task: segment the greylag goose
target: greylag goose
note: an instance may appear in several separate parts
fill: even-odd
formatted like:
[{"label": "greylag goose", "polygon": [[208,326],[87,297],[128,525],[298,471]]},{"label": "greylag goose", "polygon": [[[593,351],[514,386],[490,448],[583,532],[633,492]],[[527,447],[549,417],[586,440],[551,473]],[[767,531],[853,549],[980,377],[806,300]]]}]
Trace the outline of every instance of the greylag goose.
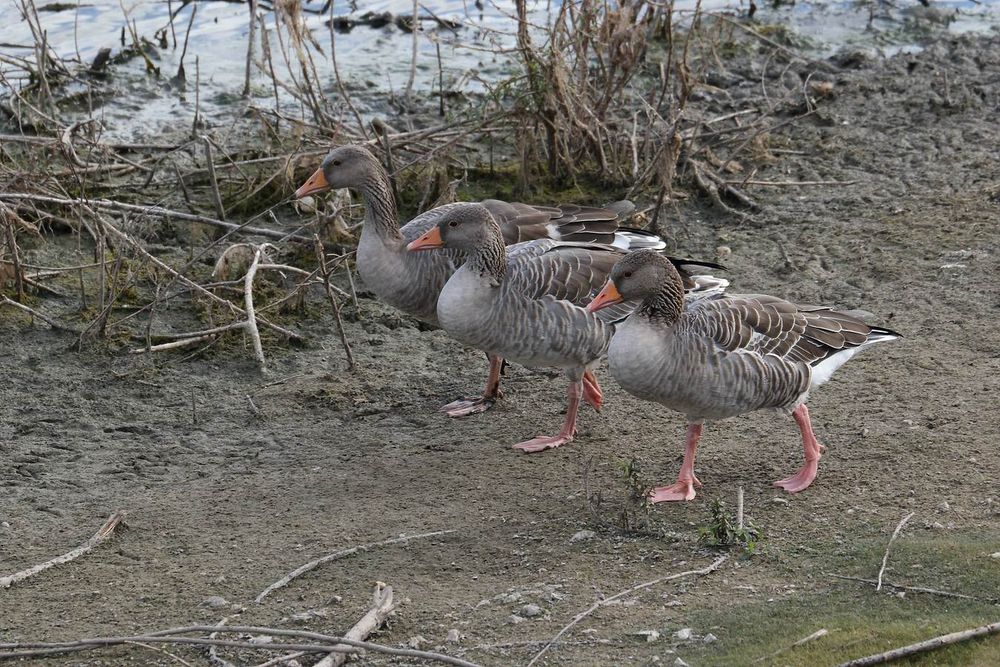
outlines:
[{"label": "greylag goose", "polygon": [[[445,211],[436,224],[407,246],[414,251],[443,248],[459,252],[465,261],[442,288],[437,305],[438,322],[457,341],[485,351],[491,358],[502,357],[530,367],[563,367],[569,380],[567,413],[561,429],[556,436],[539,436],[513,446],[529,454],[573,441],[581,398],[599,411],[603,394],[590,368],[606,353],[615,320],[625,317],[637,303],[626,303],[602,317],[583,310],[598,287],[603,284],[615,262],[623,256],[632,242],[644,243],[649,240],[628,231],[616,233],[612,245],[539,239],[505,247],[503,232],[486,205],[462,204]],[[702,282],[689,278],[691,287],[725,286],[726,281],[704,277]],[[667,263],[705,265],[721,269],[719,265],[664,258]]]},{"label": "greylag goose", "polygon": [[[360,192],[366,211],[356,256],[357,268],[366,285],[383,301],[425,322],[436,325],[438,294],[461,262],[455,251],[443,250],[427,253],[406,253],[406,245],[436,225],[445,214],[461,204],[448,204],[423,213],[400,228],[388,174],[376,158],[365,147],[349,145],[334,149],[325,157],[320,166],[294,194],[298,198],[331,189],[352,188]],[[510,244],[540,238],[569,241],[613,242],[623,205],[615,209],[572,206],[547,207],[487,200],[482,203],[499,222],[504,243]],[[458,400],[440,408],[450,416],[458,417],[486,410],[500,397],[499,382],[503,359],[492,356],[486,390],[480,398]],[[660,238],[637,231],[631,237],[632,247],[648,245],[662,247]]]},{"label": "greylag goose", "polygon": [[641,304],[616,328],[608,353],[610,372],[626,391],[640,398],[656,402],[687,415],[688,423],[683,463],[675,484],[652,489],[651,502],[691,500],[700,484],[694,472],[695,453],[704,420],[725,418],[764,408],[777,408],[791,413],[800,429],[806,463],[793,475],[773,484],[793,494],[806,489],[815,479],[822,447],[815,439],[806,402],[811,390],[828,380],[836,370],[858,352],[874,344],[899,338],[899,334],[885,328],[873,327],[848,314],[825,307],[797,305],[771,295],[684,295],[681,279],[674,267],[657,252],[641,250],[629,254],[615,265],[606,285],[586,309],[595,313],[626,300],[641,300]]}]

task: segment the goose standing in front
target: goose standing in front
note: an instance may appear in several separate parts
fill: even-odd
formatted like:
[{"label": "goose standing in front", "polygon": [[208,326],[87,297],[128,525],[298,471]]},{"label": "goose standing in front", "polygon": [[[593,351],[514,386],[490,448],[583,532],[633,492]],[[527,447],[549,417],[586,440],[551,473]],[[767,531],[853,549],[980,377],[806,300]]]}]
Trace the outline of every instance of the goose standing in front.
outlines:
[{"label": "goose standing in front", "polygon": [[[461,263],[459,255],[450,250],[421,253],[406,253],[406,245],[434,227],[445,214],[461,204],[449,204],[427,211],[400,228],[388,173],[371,152],[360,146],[349,145],[334,149],[323,160],[320,167],[294,194],[298,198],[332,189],[351,188],[359,192],[365,204],[365,214],[356,257],[357,269],[365,283],[381,300],[429,324],[438,325],[437,302],[442,288]],[[611,243],[619,227],[620,214],[632,208],[626,201],[613,208],[593,208],[574,206],[546,207],[486,199],[483,204],[499,222],[503,243],[510,244],[528,240],[546,238],[555,240]],[[499,384],[503,359],[492,355],[486,389],[481,397],[458,400],[440,408],[454,418],[488,410],[501,395]],[[637,233],[633,235],[633,244],[642,247],[641,236],[647,245],[663,246],[662,241],[654,235]]]},{"label": "goose standing in front", "polygon": [[766,295],[685,297],[679,273],[657,253],[641,250],[631,253],[616,264],[604,289],[586,308],[593,313],[626,300],[641,299],[641,305],[617,327],[608,352],[610,372],[626,391],[643,399],[654,401],[685,414],[689,422],[682,465],[676,484],[652,489],[651,502],[691,500],[700,484],[694,472],[695,453],[704,420],[725,418],[764,408],[775,408],[791,412],[800,430],[806,464],[795,474],[773,484],[793,494],[806,489],[815,479],[822,446],[816,441],[805,402],[811,390],[828,380],[833,372],[858,352],[874,344],[899,338],[898,334],[886,328],[873,327],[848,314],[824,307],[804,306]]},{"label": "goose standing in front", "polygon": [[[556,436],[539,436],[513,446],[529,454],[571,442],[575,435],[578,409],[582,398],[598,410],[603,396],[590,368],[605,354],[613,329],[612,322],[628,314],[636,303],[625,303],[600,317],[582,308],[605,281],[616,261],[623,257],[632,239],[632,232],[619,232],[613,241],[620,246],[541,239],[505,247],[502,231],[487,208],[478,204],[465,204],[449,209],[431,229],[407,246],[411,250],[446,248],[461,252],[465,261],[443,287],[437,305],[438,320],[447,333],[460,342],[481,349],[492,357],[502,357],[530,367],[556,367],[564,369],[569,380],[567,413],[561,429]],[[718,279],[692,280],[691,287],[709,285],[723,288],[728,282]],[[708,264],[663,258],[666,263],[700,265]]]}]

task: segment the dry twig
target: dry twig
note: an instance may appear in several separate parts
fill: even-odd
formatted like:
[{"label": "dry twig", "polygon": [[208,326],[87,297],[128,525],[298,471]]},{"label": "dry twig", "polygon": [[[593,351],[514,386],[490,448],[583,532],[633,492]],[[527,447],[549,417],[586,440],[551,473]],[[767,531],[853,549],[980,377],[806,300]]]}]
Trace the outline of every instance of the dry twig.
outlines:
[{"label": "dry twig", "polygon": [[[892,583],[887,581],[882,581],[883,585],[898,590],[922,593],[954,598],[974,600],[986,602],[997,603],[998,599],[989,599],[958,593],[923,587],[901,585]],[[878,581],[873,579],[868,579],[831,573],[826,573],[826,576],[839,579],[859,582],[875,586],[878,585]]]},{"label": "dry twig", "polygon": [[126,515],[125,511],[120,511],[111,515],[108,519],[94,535],[83,544],[67,553],[35,566],[8,576],[0,577],[0,589],[5,589],[18,582],[28,578],[55,566],[69,562],[92,550],[113,534],[118,525],[122,522]]},{"label": "dry twig", "polygon": [[251,340],[261,373],[266,372],[265,361],[257,321],[253,298],[253,282],[267,243],[255,247],[252,262],[244,277],[244,300],[246,315],[245,329]]},{"label": "dry twig", "polygon": [[786,652],[787,651],[825,636],[830,633],[827,629],[822,628],[803,638],[798,640],[790,645],[782,648],[772,653],[754,660],[754,663],[761,662],[765,660],[771,659]]},{"label": "dry twig", "polygon": [[[382,625],[391,616],[398,605],[393,602],[393,588],[378,581],[375,588],[373,606],[344,636],[349,639],[364,640]],[[339,652],[332,653],[316,663],[313,667],[340,667],[346,662],[347,654],[338,650],[342,648],[339,644],[332,649]]]},{"label": "dry twig", "polygon": [[67,198],[16,192],[0,192],[0,200],[25,200],[71,206],[81,205],[110,210],[138,213],[171,219],[183,220],[220,227],[233,232],[256,235],[279,240],[304,241],[312,241],[307,237],[291,234],[276,230],[232,223],[204,216],[180,212],[153,205],[149,206],[131,204],[104,199]]},{"label": "dry twig", "polygon": [[377,547],[405,543],[414,540],[444,535],[456,532],[452,529],[388,539],[378,542],[361,545],[344,550],[332,553],[303,565],[297,568],[269,586],[256,596],[255,602],[259,603],[272,592],[289,584],[293,579],[326,563]]},{"label": "dry twig", "polygon": [[65,331],[79,335],[81,332],[73,328],[62,325],[38,311],[26,305],[17,302],[5,296],[0,295],[0,305],[9,305],[28,313],[32,316],[41,320],[54,329]]},{"label": "dry twig", "polygon": [[704,576],[716,570],[727,560],[728,556],[724,555],[703,569],[687,571],[662,577],[631,587],[612,596],[596,602],[587,609],[577,615],[554,636],[544,646],[529,662],[526,667],[531,667],[567,632],[578,623],[599,608],[630,594],[663,582],[690,576]]},{"label": "dry twig", "polygon": [[887,565],[890,549],[893,543],[899,535],[902,529],[906,524],[916,513],[912,512],[902,518],[896,527],[886,547],[879,572],[877,578],[876,591],[881,590],[883,576]]},{"label": "dry twig", "polygon": [[[207,651],[210,664],[214,667],[236,667],[232,663],[219,656],[215,645],[209,646]],[[223,617],[216,626],[216,627],[221,629],[226,625],[230,617]],[[208,637],[211,639],[215,639],[218,635],[219,631],[209,633]]]},{"label": "dry twig", "polygon": [[[182,644],[206,646],[217,646],[278,651],[298,651],[327,654],[333,650],[335,644],[345,644],[347,652],[358,653],[360,649],[398,656],[430,660],[460,667],[481,667],[474,663],[455,657],[434,652],[386,646],[369,642],[311,632],[255,626],[227,626],[222,630],[219,626],[195,625],[180,627],[134,636],[97,637],[65,642],[30,642],[0,643],[0,661],[28,657],[37,657],[139,642],[154,644]],[[259,642],[179,636],[194,632],[247,633],[279,636],[298,637],[324,643],[320,644]]]},{"label": "dry twig", "polygon": [[[319,236],[314,235],[314,246],[320,271],[325,289],[333,310],[338,331],[346,356],[350,370],[354,372],[356,365],[351,346],[347,338],[341,313],[341,307],[333,292],[333,287],[330,282],[331,272],[326,262],[326,257]],[[351,268],[347,267],[348,273]]]}]

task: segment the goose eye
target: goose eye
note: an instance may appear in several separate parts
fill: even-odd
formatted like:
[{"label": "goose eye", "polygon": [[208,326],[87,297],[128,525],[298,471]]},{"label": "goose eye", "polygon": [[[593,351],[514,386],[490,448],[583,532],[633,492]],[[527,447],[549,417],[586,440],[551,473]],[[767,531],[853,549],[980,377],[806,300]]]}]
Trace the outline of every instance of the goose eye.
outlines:
[{"label": "goose eye", "polygon": [[339,166],[342,164],[340,160],[339,159],[337,160],[333,160],[332,163],[333,166]]},{"label": "goose eye", "polygon": [[458,222],[453,220],[448,223],[448,226],[453,228],[458,226]]},{"label": "goose eye", "polygon": [[630,278],[632,276],[632,272],[631,271],[627,271],[622,274],[622,277],[626,278]]}]

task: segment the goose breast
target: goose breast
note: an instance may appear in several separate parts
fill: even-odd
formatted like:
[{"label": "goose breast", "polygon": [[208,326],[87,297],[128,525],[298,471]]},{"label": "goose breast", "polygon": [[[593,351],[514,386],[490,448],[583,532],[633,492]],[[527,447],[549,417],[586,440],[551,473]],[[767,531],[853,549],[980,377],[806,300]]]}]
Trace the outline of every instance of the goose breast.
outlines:
[{"label": "goose breast", "polygon": [[633,317],[618,325],[608,353],[612,374],[625,390],[641,398],[657,402],[686,415],[693,421],[724,418],[763,408],[785,408],[795,404],[809,390],[810,370],[807,364],[786,361],[775,355],[762,355],[730,352],[719,348],[715,341],[681,325],[667,335],[647,319]]},{"label": "goose breast", "polygon": [[438,302],[438,317],[441,325],[454,338],[465,344],[528,366],[574,367],[587,365],[606,352],[612,329],[597,317],[566,301],[549,296],[534,299],[524,294],[519,285],[507,280],[497,287],[468,268],[458,270],[444,288]]}]

